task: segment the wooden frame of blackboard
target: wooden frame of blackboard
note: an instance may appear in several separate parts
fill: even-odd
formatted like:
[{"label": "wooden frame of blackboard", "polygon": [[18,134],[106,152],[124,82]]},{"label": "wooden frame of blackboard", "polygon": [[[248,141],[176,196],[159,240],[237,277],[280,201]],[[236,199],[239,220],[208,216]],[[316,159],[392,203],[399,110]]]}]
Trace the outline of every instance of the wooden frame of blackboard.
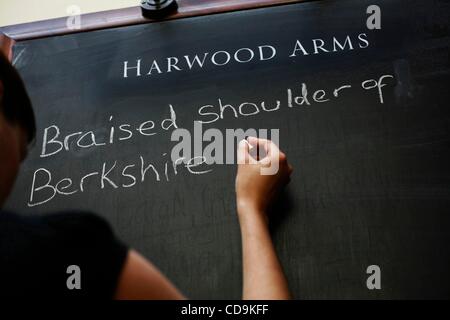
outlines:
[{"label": "wooden frame of blackboard", "polygon": [[14,40],[5,35],[1,33],[0,34],[0,53],[3,53],[11,62],[12,58],[12,48],[15,42]]},{"label": "wooden frame of blackboard", "polygon": [[[12,48],[15,42],[74,33],[85,32],[102,29],[110,28],[161,21],[144,18],[141,14],[140,6],[106,11],[81,15],[81,25],[80,29],[69,29],[66,24],[67,22],[67,17],[14,25],[0,28],[0,49],[11,61],[12,57]],[[188,17],[205,15],[233,11],[280,5],[307,1],[309,0],[209,0],[205,1],[191,0],[178,0],[178,11],[161,20],[170,20]]]}]

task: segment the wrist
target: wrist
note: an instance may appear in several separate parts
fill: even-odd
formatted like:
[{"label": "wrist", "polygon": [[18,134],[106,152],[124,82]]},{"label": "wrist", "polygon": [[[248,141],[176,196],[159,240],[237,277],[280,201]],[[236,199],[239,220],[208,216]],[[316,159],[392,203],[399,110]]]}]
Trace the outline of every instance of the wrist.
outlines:
[{"label": "wrist", "polygon": [[245,227],[249,226],[260,225],[268,226],[268,218],[266,212],[254,205],[247,203],[237,202],[237,208],[238,216],[241,227]]},{"label": "wrist", "polygon": [[264,212],[255,202],[256,201],[251,201],[237,198],[236,205],[237,203],[237,211],[239,216],[244,215],[258,215]]}]

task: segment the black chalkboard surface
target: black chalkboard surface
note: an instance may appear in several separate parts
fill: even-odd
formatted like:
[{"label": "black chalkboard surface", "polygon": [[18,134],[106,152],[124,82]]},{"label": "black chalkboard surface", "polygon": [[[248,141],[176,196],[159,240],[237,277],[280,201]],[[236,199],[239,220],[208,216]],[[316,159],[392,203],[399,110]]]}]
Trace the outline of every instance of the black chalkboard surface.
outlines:
[{"label": "black chalkboard surface", "polygon": [[[170,152],[175,143],[170,140],[174,125],[194,132],[194,121],[205,121],[203,129],[279,129],[280,144],[295,168],[291,183],[276,208],[273,232],[277,249],[295,298],[450,298],[450,234],[450,60],[450,4],[444,0],[428,1],[336,1],[329,0],[288,5],[133,26],[19,42],[14,49],[14,62],[24,78],[35,108],[38,124],[38,138],[22,170],[6,208],[29,214],[74,209],[93,211],[106,218],[121,238],[154,262],[190,298],[240,298],[242,281],[240,237],[234,202],[234,177],[237,166],[229,164],[202,165],[191,169],[181,165],[174,173]],[[379,5],[382,15],[381,30],[368,30],[366,8],[372,4]],[[381,290],[368,290],[366,268],[377,264],[381,271]]]}]

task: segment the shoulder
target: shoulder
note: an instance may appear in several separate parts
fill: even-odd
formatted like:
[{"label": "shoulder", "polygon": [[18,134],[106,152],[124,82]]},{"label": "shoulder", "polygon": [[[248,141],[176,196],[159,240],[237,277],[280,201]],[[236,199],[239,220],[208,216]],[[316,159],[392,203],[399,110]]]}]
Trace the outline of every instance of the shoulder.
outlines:
[{"label": "shoulder", "polygon": [[17,238],[21,236],[25,237],[30,240],[34,238],[41,238],[45,239],[49,237],[61,240],[67,239],[79,242],[81,235],[83,239],[87,240],[98,237],[103,238],[107,237],[110,238],[114,237],[114,233],[109,223],[102,217],[94,213],[82,211],[65,211],[49,214],[41,214],[25,215],[9,212],[0,212],[0,229],[5,237],[10,237]]},{"label": "shoulder", "polygon": [[104,218],[99,215],[90,212],[78,211],[65,211],[58,213],[54,213],[42,216],[41,220],[43,225],[50,230],[55,240],[58,239],[65,248],[86,257],[91,257],[94,261],[99,256],[119,254],[121,257],[126,250],[126,247],[116,235],[110,223]]},{"label": "shoulder", "polygon": [[[100,216],[89,212],[71,211],[51,214],[26,216],[13,213],[0,213],[0,263],[4,268],[4,275],[9,274],[8,278],[12,281],[8,287],[14,292],[13,288],[19,283],[31,293],[39,291],[45,295],[82,295],[102,297],[112,297],[117,281],[128,252],[128,248],[115,235],[109,223]],[[79,265],[83,273],[82,283],[84,289],[80,292],[67,291],[66,284],[66,270],[69,265]],[[30,277],[28,269],[32,261],[33,269],[40,277]],[[42,292],[42,288],[46,288],[46,293]],[[0,274],[0,281],[5,280]]]},{"label": "shoulder", "polygon": [[85,211],[69,211],[55,212],[48,214],[30,214],[26,215],[9,211],[0,211],[0,222],[10,223],[25,224],[48,223],[52,224],[65,223],[77,225],[86,223],[96,225],[103,225],[107,224],[106,220],[98,215],[91,212]]},{"label": "shoulder", "polygon": [[63,211],[65,212],[54,213],[41,216],[42,223],[54,229],[58,229],[59,233],[66,232],[73,233],[82,232],[86,236],[90,235],[92,236],[98,234],[113,236],[113,231],[109,223],[102,217],[94,213],[81,211]]}]

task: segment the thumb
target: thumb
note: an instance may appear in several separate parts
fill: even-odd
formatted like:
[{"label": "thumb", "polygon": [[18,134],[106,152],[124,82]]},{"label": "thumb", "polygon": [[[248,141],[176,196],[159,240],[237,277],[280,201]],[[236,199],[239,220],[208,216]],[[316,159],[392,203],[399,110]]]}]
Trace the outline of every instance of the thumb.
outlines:
[{"label": "thumb", "polygon": [[247,140],[244,139],[240,141],[238,145],[237,158],[238,164],[243,164],[248,163],[249,157],[249,144]]}]

